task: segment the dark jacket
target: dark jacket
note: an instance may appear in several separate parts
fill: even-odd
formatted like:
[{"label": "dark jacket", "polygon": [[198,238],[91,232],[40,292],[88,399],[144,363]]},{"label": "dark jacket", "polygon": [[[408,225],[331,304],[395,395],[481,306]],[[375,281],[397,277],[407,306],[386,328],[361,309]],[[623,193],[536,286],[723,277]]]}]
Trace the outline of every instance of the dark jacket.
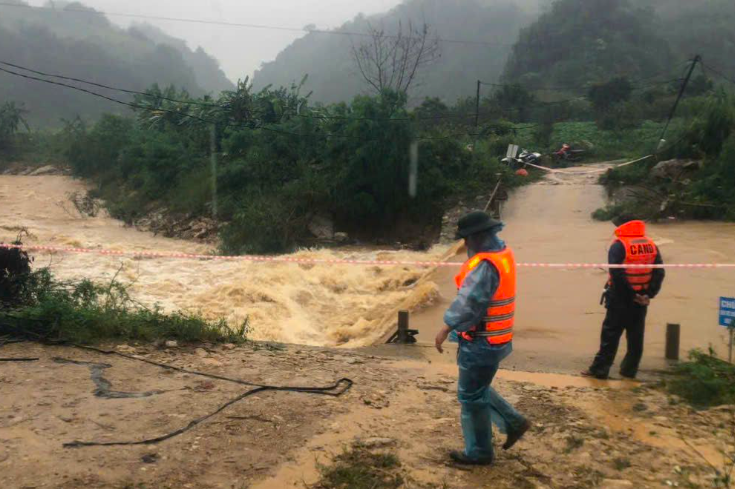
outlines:
[{"label": "dark jacket", "polygon": [[[606,303],[607,307],[643,307],[635,303],[634,300],[636,293],[626,279],[625,269],[611,269],[610,273],[612,280],[612,285],[607,289]],[[665,275],[665,270],[657,268],[653,270],[653,276],[648,291],[644,294],[653,299],[660,292]],[[609,249],[608,260],[608,264],[623,264],[625,261],[626,253],[624,245],[620,241],[616,241]],[[657,246],[657,252],[654,264],[663,264],[663,260],[660,251]]]}]

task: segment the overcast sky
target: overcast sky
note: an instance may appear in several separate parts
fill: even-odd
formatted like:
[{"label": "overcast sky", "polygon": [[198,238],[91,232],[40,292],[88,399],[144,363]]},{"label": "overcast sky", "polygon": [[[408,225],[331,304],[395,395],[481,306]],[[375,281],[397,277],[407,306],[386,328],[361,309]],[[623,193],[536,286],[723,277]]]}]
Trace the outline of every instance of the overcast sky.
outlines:
[{"label": "overcast sky", "polygon": [[[242,23],[261,24],[301,28],[313,23],[318,28],[335,28],[360,13],[372,14],[386,11],[399,4],[402,0],[80,0],[83,4],[102,11],[147,15],[188,18]],[[184,23],[169,21],[147,21],[174,36],[184,39],[193,50],[199,45],[218,59],[227,76],[234,81],[252,74],[263,63],[274,59],[277,54],[303,33]],[[127,27],[133,20],[118,17],[109,17],[114,22]],[[47,0],[29,0],[30,4],[37,6],[47,4]]]}]

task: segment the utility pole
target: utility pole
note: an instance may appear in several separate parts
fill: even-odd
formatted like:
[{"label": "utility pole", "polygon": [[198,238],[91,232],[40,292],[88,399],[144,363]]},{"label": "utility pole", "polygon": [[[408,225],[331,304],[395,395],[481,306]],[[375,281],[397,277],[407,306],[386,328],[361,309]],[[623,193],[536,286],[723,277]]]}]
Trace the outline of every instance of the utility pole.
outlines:
[{"label": "utility pole", "polygon": [[477,81],[476,103],[475,125],[475,128],[476,132],[479,125],[480,108],[480,104],[481,84],[482,84],[481,80]]},{"label": "utility pole", "polygon": [[477,80],[476,101],[476,108],[474,126],[474,138],[472,147],[473,155],[473,159],[476,158],[477,152],[477,142],[479,126],[480,106],[480,101],[481,87],[482,83],[481,80]]},{"label": "utility pole", "polygon": [[696,65],[702,61],[701,55],[696,55],[692,61],[692,63],[681,87],[677,98],[673,106],[666,124],[662,132],[657,150],[658,152],[665,142],[665,136],[668,130],[670,124],[675,115],[676,111],[696,67]]},{"label": "utility pole", "polygon": [[211,175],[212,193],[212,217],[215,221],[217,218],[217,209],[218,205],[217,200],[217,148],[216,139],[217,135],[216,130],[216,124],[212,123],[211,127],[210,140]]}]

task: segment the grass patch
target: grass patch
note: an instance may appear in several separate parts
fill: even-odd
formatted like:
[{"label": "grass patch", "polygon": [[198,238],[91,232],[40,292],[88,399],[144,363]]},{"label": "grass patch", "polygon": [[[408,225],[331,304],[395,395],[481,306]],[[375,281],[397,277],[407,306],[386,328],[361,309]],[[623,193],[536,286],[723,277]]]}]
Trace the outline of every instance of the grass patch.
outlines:
[{"label": "grass patch", "polygon": [[397,489],[404,484],[404,478],[398,472],[401,466],[399,459],[394,454],[384,453],[374,453],[356,443],[351,449],[336,457],[332,466],[320,466],[321,480],[311,488],[315,489]]},{"label": "grass patch", "polygon": [[616,131],[600,129],[594,121],[587,122],[563,122],[554,124],[549,147],[539,147],[533,131],[519,129],[514,143],[530,149],[534,148],[543,152],[557,151],[565,143],[576,145],[592,144],[592,148],[585,156],[585,161],[597,161],[606,159],[635,158],[650,154],[655,148],[664,124],[653,121],[645,121],[637,128]]},{"label": "grass patch", "polygon": [[735,404],[735,367],[717,357],[711,348],[707,353],[700,350],[694,350],[689,353],[689,361],[678,364],[671,369],[671,378],[664,380],[664,385],[667,391],[683,399],[694,407],[702,409],[729,404]]},{"label": "grass patch", "polygon": [[631,467],[631,463],[629,459],[624,457],[620,457],[613,460],[613,464],[614,468],[618,471],[623,471]]},{"label": "grass patch", "polygon": [[45,340],[88,344],[113,340],[150,342],[170,339],[185,343],[239,343],[246,340],[247,320],[236,330],[231,329],[224,320],[210,321],[197,314],[185,312],[164,313],[159,307],[149,308],[135,302],[130,296],[127,288],[114,279],[108,284],[102,285],[86,280],[75,282],[64,282],[56,280],[48,270],[43,269],[26,275],[23,280],[23,286],[17,294],[12,306],[0,310],[0,335],[10,335]]},{"label": "grass patch", "polygon": [[569,453],[580,448],[584,445],[584,439],[575,435],[571,435],[566,438],[567,445],[565,449],[565,453]]}]

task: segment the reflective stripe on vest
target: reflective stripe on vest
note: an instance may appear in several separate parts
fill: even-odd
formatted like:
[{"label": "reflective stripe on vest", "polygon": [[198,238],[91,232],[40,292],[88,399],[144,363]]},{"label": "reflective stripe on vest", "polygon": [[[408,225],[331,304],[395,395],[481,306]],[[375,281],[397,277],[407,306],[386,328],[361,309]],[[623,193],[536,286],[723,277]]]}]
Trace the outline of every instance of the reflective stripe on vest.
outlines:
[{"label": "reflective stripe on vest", "polygon": [[485,337],[491,345],[500,345],[510,342],[513,337],[513,331],[515,308],[516,282],[516,267],[513,252],[509,247],[500,252],[484,253],[477,254],[464,264],[455,279],[456,287],[460,289],[468,275],[483,261],[489,261],[499,272],[500,282],[487,310],[481,327],[474,327],[468,332],[460,334],[464,339],[470,341],[477,337]]},{"label": "reflective stripe on vest", "polygon": [[[645,224],[640,221],[632,221],[616,229],[616,237],[615,241],[621,242],[625,250],[625,257],[624,264],[637,265],[652,265],[655,261],[657,254],[657,249],[655,243],[645,236]],[[636,293],[648,291],[653,274],[653,268],[643,266],[639,268],[631,268],[625,269],[626,279]]]}]

